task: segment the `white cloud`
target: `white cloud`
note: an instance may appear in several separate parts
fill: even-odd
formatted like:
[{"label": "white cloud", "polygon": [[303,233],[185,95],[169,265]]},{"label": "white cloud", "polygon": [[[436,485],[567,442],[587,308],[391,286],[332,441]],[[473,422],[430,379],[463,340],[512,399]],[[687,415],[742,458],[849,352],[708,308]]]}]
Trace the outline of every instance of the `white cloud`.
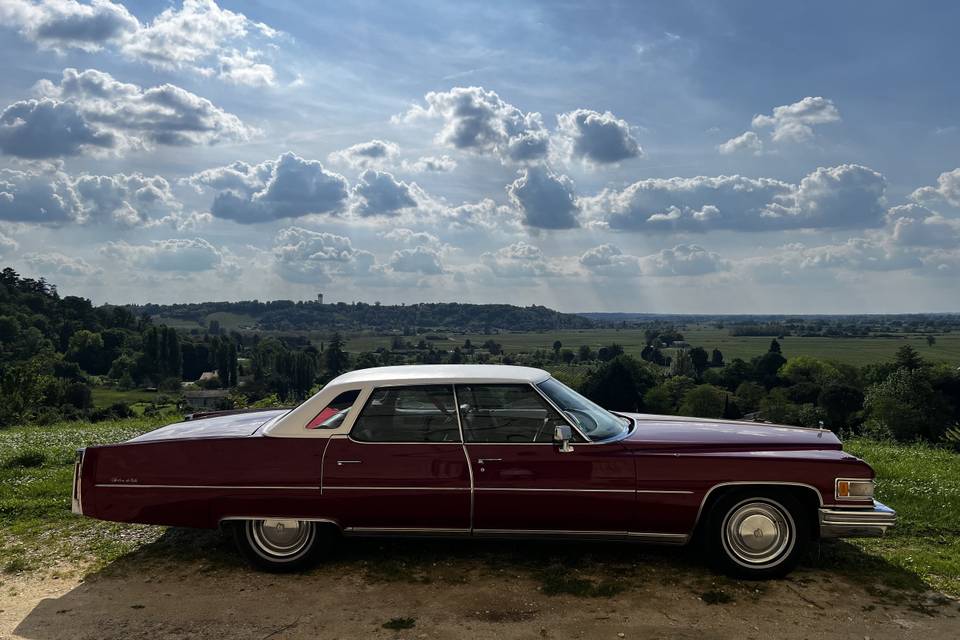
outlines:
[{"label": "white cloud", "polygon": [[513,233],[521,231],[521,213],[514,208],[504,205],[498,205],[493,199],[485,198],[477,202],[467,203],[452,207],[442,206],[436,207],[435,216],[440,228],[449,228],[459,231],[481,231],[490,232],[495,231]]},{"label": "white cloud", "polygon": [[540,248],[522,240],[502,248],[495,252],[486,252],[480,255],[481,264],[487,268],[493,276],[503,278],[527,278],[550,277],[560,275],[562,271],[547,260]]},{"label": "white cloud", "polygon": [[282,278],[290,282],[311,284],[329,282],[333,276],[344,275],[364,275],[370,273],[375,261],[373,254],[354,248],[349,238],[326,232],[318,232],[297,227],[288,227],[279,231],[275,238],[272,250],[275,269]]},{"label": "white cloud", "polygon": [[519,162],[533,161],[545,157],[548,150],[549,136],[540,114],[535,112],[527,113],[504,101],[495,92],[479,87],[455,87],[446,92],[431,92],[425,95],[426,108],[415,104],[403,115],[394,117],[394,122],[411,122],[421,119],[440,119],[444,123],[436,138],[439,143],[458,149],[498,156],[502,161]]},{"label": "white cloud", "polygon": [[440,239],[436,235],[422,231],[415,231],[411,229],[401,227],[392,229],[390,231],[379,233],[380,237],[399,243],[437,248],[444,246]]},{"label": "white cloud", "polygon": [[0,257],[4,257],[10,253],[14,252],[19,248],[19,244],[12,238],[0,231]]},{"label": "white cloud", "polygon": [[110,242],[100,249],[100,253],[109,260],[116,260],[131,267],[167,272],[197,272],[217,269],[223,262],[223,253],[203,238],[192,239],[171,239],[155,241],[148,244],[130,244],[124,241]]},{"label": "white cloud", "polygon": [[367,142],[359,143],[344,149],[330,153],[327,159],[333,163],[343,164],[356,169],[365,169],[373,167],[382,167],[392,165],[395,161],[400,151],[399,146],[395,143],[378,139],[374,139]]},{"label": "white cloud", "polygon": [[753,131],[747,131],[742,134],[728,140],[717,147],[718,151],[722,154],[727,155],[743,151],[759,155],[763,152],[763,143],[761,138]]},{"label": "white cloud", "polygon": [[532,166],[519,170],[517,179],[507,187],[508,196],[523,213],[523,223],[530,227],[544,229],[567,229],[579,226],[577,218],[579,210],[573,191],[573,182],[566,176],[556,174],[542,166]]},{"label": "white cloud", "polygon": [[432,156],[420,157],[417,161],[413,162],[403,161],[402,166],[403,171],[421,173],[427,172],[442,173],[450,172],[456,169],[457,163],[454,159],[447,155],[443,155],[438,157]]},{"label": "white cloud", "polygon": [[218,190],[211,207],[211,213],[216,217],[247,224],[265,222],[279,219],[300,217],[312,214],[337,213],[343,209],[348,199],[348,183],[343,176],[326,170],[319,161],[304,159],[288,151],[275,160],[269,160],[257,165],[237,162],[227,166],[204,171],[187,178],[186,182],[198,188],[206,187]]},{"label": "white cloud", "polygon": [[7,154],[34,159],[68,156],[99,149],[120,150],[130,147],[148,147],[155,145],[185,146],[247,140],[254,132],[234,116],[213,105],[210,101],[171,84],[144,89],[136,85],[117,81],[110,74],[95,70],[79,71],[69,68],[64,70],[59,84],[42,79],[35,88],[41,99],[20,101],[8,106],[0,115],[0,150]]},{"label": "white cloud", "polygon": [[[23,171],[6,169],[0,171],[0,220],[6,220],[38,224],[61,225],[68,223],[107,223],[122,227],[154,226],[166,222],[179,226],[187,221],[182,216],[182,205],[175,197],[168,182],[160,176],[146,176],[138,173],[107,175],[81,174],[74,177],[56,169]],[[192,213],[194,222],[199,222],[202,216]]]},{"label": "white cloud", "polygon": [[45,276],[64,276],[79,277],[99,274],[102,270],[91,265],[82,258],[67,256],[58,252],[44,252],[42,253],[28,253],[23,256],[23,260],[36,272]]},{"label": "white cloud", "polygon": [[390,258],[389,267],[396,273],[417,273],[427,275],[435,275],[440,274],[444,271],[439,252],[434,248],[422,246],[395,251]]},{"label": "white cloud", "polygon": [[404,209],[415,207],[417,203],[413,196],[413,188],[405,182],[395,179],[391,173],[368,169],[361,174],[358,182],[353,189],[354,196],[358,199],[355,209],[358,215],[363,217],[372,216],[395,216]]},{"label": "white cloud", "polygon": [[960,207],[960,167],[951,171],[941,173],[938,179],[936,187],[928,186],[920,188],[913,192],[910,197],[915,201],[920,203],[929,202],[935,202],[943,200],[955,207]]},{"label": "white cloud", "polygon": [[281,35],[277,30],[248,18],[244,14],[221,8],[214,0],[184,0],[179,8],[168,7],[147,24],[141,24],[122,4],[105,0],[93,0],[89,5],[72,0],[5,0],[0,6],[0,19],[19,30],[22,36],[43,48],[59,50],[75,49],[94,51],[110,46],[127,57],[162,69],[191,71],[205,77],[217,77],[229,83],[258,87],[276,85],[276,72],[265,60],[270,50],[269,43]]},{"label": "white cloud", "polygon": [[589,272],[598,275],[621,277],[652,276],[661,277],[686,276],[699,276],[726,270],[730,267],[730,263],[718,255],[694,244],[679,244],[670,249],[664,249],[657,253],[641,257],[624,254],[620,248],[610,244],[603,244],[587,251],[579,257],[579,264]]},{"label": "white cloud", "polygon": [[641,271],[639,258],[635,256],[624,254],[620,248],[610,244],[604,244],[589,249],[580,256],[579,263],[589,272],[599,275],[632,277],[640,275]]},{"label": "white cloud", "polygon": [[917,204],[911,204],[891,208],[886,215],[891,225],[890,235],[892,242],[902,246],[960,248],[960,220],[950,219]]},{"label": "white cloud", "polygon": [[567,150],[567,156],[572,159],[581,159],[590,164],[611,164],[643,155],[642,149],[632,134],[630,125],[624,120],[616,118],[610,111],[602,113],[586,109],[579,109],[558,115],[558,131],[563,145]]},{"label": "white cloud", "polygon": [[841,121],[840,114],[832,100],[821,97],[807,97],[792,104],[775,107],[771,115],[755,115],[752,121],[753,129],[772,128],[772,139],[777,142],[784,141],[805,142],[814,136],[814,126]]},{"label": "white cloud", "polygon": [[73,0],[46,0],[37,2],[25,0],[4,0],[0,5],[0,20],[4,25],[17,28],[23,37],[35,43],[40,47],[54,50],[77,49],[88,51],[97,51],[107,44],[118,43],[140,28],[139,22],[122,4],[104,0],[92,0],[89,5]]},{"label": "white cloud", "polygon": [[860,165],[841,165],[833,168],[820,168],[808,175],[797,185],[766,178],[753,179],[740,176],[697,177],[641,180],[620,190],[608,189],[595,196],[580,199],[581,204],[597,225],[616,230],[654,232],[706,231],[719,229],[749,231],[813,228],[867,228],[883,226],[885,179],[881,174]]}]

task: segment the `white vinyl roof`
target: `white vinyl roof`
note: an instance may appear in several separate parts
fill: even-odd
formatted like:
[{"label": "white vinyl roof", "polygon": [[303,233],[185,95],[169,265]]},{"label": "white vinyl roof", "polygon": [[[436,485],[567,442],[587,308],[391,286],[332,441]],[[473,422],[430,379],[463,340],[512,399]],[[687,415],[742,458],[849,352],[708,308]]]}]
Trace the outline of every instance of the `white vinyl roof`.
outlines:
[{"label": "white vinyl roof", "polygon": [[328,383],[331,386],[349,385],[357,383],[397,383],[412,384],[421,382],[426,383],[506,382],[523,383],[539,383],[551,376],[544,370],[528,367],[501,365],[405,365],[370,368],[352,371],[341,375]]},{"label": "white vinyl roof", "polygon": [[340,429],[332,431],[318,430],[305,430],[305,425],[342,392],[354,390],[361,391],[354,406],[362,405],[375,387],[386,386],[428,384],[513,383],[527,384],[543,382],[551,376],[548,372],[536,368],[502,365],[406,365],[402,366],[376,367],[348,372],[332,380],[316,394],[291,411],[264,424],[261,431],[264,435],[278,437],[327,437],[331,435],[349,431],[354,416],[349,416]]}]

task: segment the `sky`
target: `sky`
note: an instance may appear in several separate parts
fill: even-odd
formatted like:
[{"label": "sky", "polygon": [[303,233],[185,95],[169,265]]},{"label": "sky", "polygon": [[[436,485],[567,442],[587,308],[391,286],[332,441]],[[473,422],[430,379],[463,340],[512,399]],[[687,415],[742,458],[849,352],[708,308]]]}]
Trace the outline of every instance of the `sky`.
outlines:
[{"label": "sky", "polygon": [[560,310],[665,313],[888,313],[960,311],[960,85],[951,71],[960,58],[959,3],[847,2],[396,2],[0,0],[0,264],[55,283],[62,293],[113,304],[288,299],[394,304],[443,301],[547,305]]}]

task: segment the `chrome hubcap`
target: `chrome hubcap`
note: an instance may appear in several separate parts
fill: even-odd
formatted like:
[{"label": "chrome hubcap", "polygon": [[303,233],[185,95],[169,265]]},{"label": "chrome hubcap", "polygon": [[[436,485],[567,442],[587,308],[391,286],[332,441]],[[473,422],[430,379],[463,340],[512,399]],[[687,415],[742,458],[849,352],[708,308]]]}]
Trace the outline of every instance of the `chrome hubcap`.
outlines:
[{"label": "chrome hubcap", "polygon": [[757,568],[773,564],[789,553],[794,543],[792,519],[786,509],[775,503],[749,501],[740,504],[729,513],[724,521],[723,534],[724,544],[734,560],[746,566]]},{"label": "chrome hubcap", "polygon": [[311,522],[281,519],[252,521],[248,525],[248,534],[256,549],[261,553],[272,558],[287,558],[297,555],[309,546],[313,539],[314,533],[314,528]]}]

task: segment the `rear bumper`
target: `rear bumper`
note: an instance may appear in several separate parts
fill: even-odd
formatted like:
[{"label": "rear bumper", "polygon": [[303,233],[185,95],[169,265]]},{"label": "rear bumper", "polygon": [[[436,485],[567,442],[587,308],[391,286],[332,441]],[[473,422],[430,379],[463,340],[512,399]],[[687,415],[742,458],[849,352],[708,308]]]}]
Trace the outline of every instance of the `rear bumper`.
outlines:
[{"label": "rear bumper", "polygon": [[896,521],[896,512],[878,501],[874,501],[873,508],[847,508],[827,507],[819,509],[820,538],[859,537],[875,537],[882,536]]}]

